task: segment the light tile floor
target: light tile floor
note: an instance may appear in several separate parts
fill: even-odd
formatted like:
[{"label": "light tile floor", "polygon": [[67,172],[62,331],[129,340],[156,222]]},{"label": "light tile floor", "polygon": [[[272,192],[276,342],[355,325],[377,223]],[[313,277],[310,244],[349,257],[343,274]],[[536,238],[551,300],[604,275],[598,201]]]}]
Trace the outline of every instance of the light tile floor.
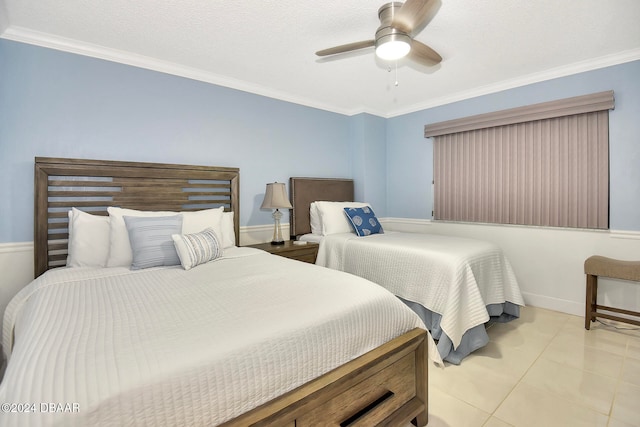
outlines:
[{"label": "light tile floor", "polygon": [[487,328],[491,343],[463,360],[460,366],[447,364],[443,369],[431,365],[429,372],[429,427],[481,427],[529,426],[542,427],[602,426],[607,427],[640,427],[640,329],[624,324],[616,324],[620,329],[597,322],[592,324],[590,332],[584,329],[584,318],[532,307],[524,307],[521,312],[521,318],[505,324],[494,324]]}]

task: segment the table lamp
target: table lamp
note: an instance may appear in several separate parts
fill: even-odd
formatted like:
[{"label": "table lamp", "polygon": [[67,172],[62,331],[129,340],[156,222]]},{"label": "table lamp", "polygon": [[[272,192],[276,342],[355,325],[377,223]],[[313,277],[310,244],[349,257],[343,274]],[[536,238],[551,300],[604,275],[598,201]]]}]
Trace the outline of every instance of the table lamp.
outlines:
[{"label": "table lamp", "polygon": [[281,208],[293,208],[287,196],[284,182],[283,183],[274,182],[276,183],[268,183],[266,186],[265,196],[260,209],[276,209],[273,213],[274,223],[274,231],[271,244],[276,245],[283,245],[284,243],[280,227],[280,220],[283,214],[278,210]]}]

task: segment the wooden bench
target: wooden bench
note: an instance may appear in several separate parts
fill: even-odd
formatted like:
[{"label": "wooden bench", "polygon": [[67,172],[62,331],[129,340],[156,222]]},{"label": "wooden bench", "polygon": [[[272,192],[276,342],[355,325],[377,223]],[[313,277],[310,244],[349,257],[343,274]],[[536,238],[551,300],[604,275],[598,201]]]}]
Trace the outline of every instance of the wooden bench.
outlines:
[{"label": "wooden bench", "polygon": [[[625,261],[613,259],[601,256],[592,256],[587,259],[584,264],[584,268],[586,276],[586,298],[585,329],[590,330],[590,323],[594,321],[599,317],[640,326],[640,312],[600,305],[597,304],[597,300],[598,276],[624,280],[640,282],[640,261]],[[598,310],[638,317],[639,320],[603,313]]]}]

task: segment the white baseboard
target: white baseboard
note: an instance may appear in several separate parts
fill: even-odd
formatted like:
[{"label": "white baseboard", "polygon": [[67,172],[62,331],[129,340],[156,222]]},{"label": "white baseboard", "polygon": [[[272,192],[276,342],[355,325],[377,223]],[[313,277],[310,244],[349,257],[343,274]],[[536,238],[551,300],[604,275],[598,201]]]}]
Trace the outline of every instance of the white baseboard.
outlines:
[{"label": "white baseboard", "polygon": [[[268,225],[246,226],[240,228],[240,246],[243,246],[268,242],[272,240],[274,232],[274,227],[273,223]],[[290,240],[289,223],[281,223],[281,232],[284,240]]]},{"label": "white baseboard", "polygon": [[0,243],[0,270],[2,273],[0,276],[0,313],[2,317],[0,317],[0,327],[2,326],[2,322],[4,311],[11,298],[33,279],[33,242],[19,242],[17,243]]},{"label": "white baseboard", "polygon": [[535,294],[528,292],[522,292],[525,303],[528,306],[538,307],[579,316],[584,316],[585,310],[584,302],[582,303],[552,297],[544,295]]},{"label": "white baseboard", "polygon": [[380,218],[380,221],[383,227],[383,228],[395,231],[409,232],[422,233],[429,233],[432,225],[432,221],[424,219],[391,218]]},{"label": "white baseboard", "polygon": [[[7,283],[19,283],[23,286],[27,283],[33,280],[33,242],[17,242],[15,243],[0,243],[0,269],[3,273],[0,277],[0,284]],[[0,295],[1,296],[5,287],[0,285]]]},{"label": "white baseboard", "polygon": [[14,243],[0,243],[0,254],[7,253],[16,253],[33,251],[33,242],[16,242]]}]

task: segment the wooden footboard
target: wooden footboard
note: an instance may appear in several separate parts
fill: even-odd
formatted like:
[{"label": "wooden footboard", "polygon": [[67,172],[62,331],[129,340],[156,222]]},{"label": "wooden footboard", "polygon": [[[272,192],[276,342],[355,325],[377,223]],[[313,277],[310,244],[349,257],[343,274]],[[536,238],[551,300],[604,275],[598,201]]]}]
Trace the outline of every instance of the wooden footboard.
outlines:
[{"label": "wooden footboard", "polygon": [[285,426],[289,427],[324,426],[354,427],[359,426],[399,426],[416,418],[418,427],[427,424],[428,369],[425,330],[417,328],[349,362],[306,384],[235,419],[223,424],[223,426]]}]

